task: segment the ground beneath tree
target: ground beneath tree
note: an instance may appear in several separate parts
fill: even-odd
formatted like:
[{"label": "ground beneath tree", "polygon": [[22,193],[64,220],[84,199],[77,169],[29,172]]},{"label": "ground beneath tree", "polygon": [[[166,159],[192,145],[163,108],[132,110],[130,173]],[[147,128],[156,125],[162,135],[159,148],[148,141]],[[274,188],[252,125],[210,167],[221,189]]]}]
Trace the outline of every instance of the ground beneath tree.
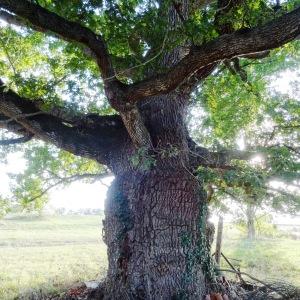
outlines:
[{"label": "ground beneath tree", "polygon": [[[277,299],[288,300],[300,300],[300,289],[296,287],[282,283],[277,282],[275,283],[268,283],[265,285],[257,285],[253,283],[242,283],[230,281],[226,281],[226,289],[230,290],[231,296],[227,296],[227,294],[221,293],[211,293],[204,298],[204,300],[232,300],[230,299],[239,300],[273,300]],[[103,292],[101,289],[101,283],[96,281],[90,281],[77,284],[69,288],[63,295],[57,296],[47,296],[38,298],[34,297],[29,300],[99,300],[103,299]],[[224,278],[221,279],[224,283]]]}]

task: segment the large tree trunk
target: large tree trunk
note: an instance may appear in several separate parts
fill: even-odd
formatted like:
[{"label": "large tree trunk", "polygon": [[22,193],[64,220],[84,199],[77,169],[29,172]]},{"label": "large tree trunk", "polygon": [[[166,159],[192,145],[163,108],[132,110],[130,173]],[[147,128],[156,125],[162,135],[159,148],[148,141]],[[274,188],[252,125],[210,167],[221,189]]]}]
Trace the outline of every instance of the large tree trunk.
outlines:
[{"label": "large tree trunk", "polygon": [[106,204],[105,241],[108,247],[108,257],[109,261],[108,278],[110,282],[110,294],[116,299],[200,299],[205,294],[206,288],[205,279],[207,274],[204,274],[209,264],[206,243],[204,238],[205,234],[205,219],[204,210],[205,196],[196,180],[185,170],[152,170],[138,173],[128,173],[116,178],[110,190],[109,197]]},{"label": "large tree trunk", "polygon": [[213,274],[206,232],[207,208],[206,195],[199,182],[189,169],[187,142],[187,132],[184,123],[185,100],[183,96],[178,94],[173,94],[154,99],[148,103],[144,102],[141,110],[146,126],[150,133],[154,149],[150,154],[145,154],[145,159],[153,160],[153,164],[140,165],[134,169],[130,161],[133,156],[129,146],[118,150],[119,156],[114,170],[116,177],[110,189],[105,208],[104,235],[104,240],[108,248],[108,257],[109,265],[106,283],[106,294],[108,299],[201,299],[207,293],[208,283],[212,280]]},{"label": "large tree trunk", "polygon": [[[207,208],[206,195],[200,184],[191,171],[189,164],[188,134],[185,122],[186,111],[191,93],[182,87],[166,95],[161,95],[140,101],[135,110],[130,111],[140,116],[140,126],[131,122],[130,114],[123,116],[123,120],[133,142],[145,145],[147,149],[132,149],[128,143],[116,152],[111,162],[111,167],[116,174],[116,178],[112,186],[106,203],[104,228],[105,232],[105,239],[108,249],[108,258],[109,264],[106,288],[106,298],[113,299],[201,299],[207,292],[208,284],[212,279],[213,274],[209,250],[209,243],[206,237],[206,212]],[[186,54],[184,47],[178,47],[170,53],[164,55],[161,62],[162,66],[172,66]],[[168,16],[170,29],[176,27],[181,21],[172,4]],[[184,16],[188,10],[188,1],[182,0],[181,12]],[[133,158],[139,162],[138,166],[132,167]],[[143,137],[145,129],[149,135]],[[142,141],[150,139],[150,143]],[[154,71],[149,69],[150,74]]]}]

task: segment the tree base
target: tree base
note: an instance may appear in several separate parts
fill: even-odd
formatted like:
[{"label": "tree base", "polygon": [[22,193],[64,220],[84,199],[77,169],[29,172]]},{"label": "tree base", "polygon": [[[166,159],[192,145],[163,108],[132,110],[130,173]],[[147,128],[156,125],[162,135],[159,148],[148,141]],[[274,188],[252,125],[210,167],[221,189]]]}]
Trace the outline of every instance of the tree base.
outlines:
[{"label": "tree base", "polygon": [[[63,298],[55,298],[55,300],[114,300],[118,299],[131,300],[147,300],[146,298],[142,298],[131,295],[126,291],[122,291],[118,290],[114,292],[108,292],[112,290],[111,284],[105,280],[102,282],[100,282],[98,288],[89,288],[83,284],[70,289]],[[244,299],[237,294],[236,289],[233,288],[233,285],[229,285],[224,279],[222,279],[223,283],[221,283],[221,279],[218,283],[214,283],[214,289],[220,290],[217,292],[212,292],[204,296],[194,296],[191,298],[182,297],[172,298],[174,300],[203,300],[201,299],[210,300],[228,300],[230,299],[235,300],[240,299]],[[228,284],[224,285],[223,284],[224,282]]]},{"label": "tree base", "polygon": [[[288,300],[296,300],[300,299],[300,289],[291,285],[279,282],[273,283],[268,283],[264,286],[258,285],[252,283],[242,284],[239,282],[228,282],[223,276],[218,279],[218,283],[214,284],[214,288],[218,289],[221,292],[212,292],[206,296],[193,299],[189,298],[185,300],[203,300],[201,299],[210,300],[266,300],[264,299],[273,300],[277,299]],[[92,288],[88,287],[83,283],[72,288],[63,296],[50,298],[53,300],[99,300],[130,299],[135,300],[138,298],[131,297],[127,294],[125,295],[109,294],[107,291],[110,284],[106,281],[101,282],[97,288]],[[139,300],[148,300],[140,298]],[[177,300],[183,300],[184,298]]]}]

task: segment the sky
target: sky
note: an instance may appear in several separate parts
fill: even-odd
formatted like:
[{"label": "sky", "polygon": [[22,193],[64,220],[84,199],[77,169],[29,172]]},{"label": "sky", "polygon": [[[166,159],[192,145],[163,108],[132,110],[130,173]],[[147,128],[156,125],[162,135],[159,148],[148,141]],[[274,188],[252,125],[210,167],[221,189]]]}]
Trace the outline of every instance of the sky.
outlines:
[{"label": "sky", "polygon": [[99,182],[91,184],[88,184],[80,182],[76,182],[67,187],[63,189],[57,189],[52,192],[51,191],[50,200],[48,207],[52,208],[64,207],[68,209],[77,210],[83,208],[104,209],[104,202],[106,198],[107,191],[109,186],[113,180],[113,176],[104,179]]}]

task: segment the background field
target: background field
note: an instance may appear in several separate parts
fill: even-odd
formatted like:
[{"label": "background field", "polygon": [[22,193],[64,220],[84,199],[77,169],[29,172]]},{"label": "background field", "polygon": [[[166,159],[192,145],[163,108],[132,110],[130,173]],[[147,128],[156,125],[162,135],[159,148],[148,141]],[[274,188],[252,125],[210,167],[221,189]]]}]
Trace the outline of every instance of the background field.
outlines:
[{"label": "background field", "polygon": [[[105,276],[107,264],[105,246],[101,239],[102,222],[100,216],[59,216],[57,217],[19,217],[0,221],[0,299],[7,300],[16,298],[29,299],[29,295],[60,293],[67,287],[77,282],[94,279],[99,279]],[[223,243],[223,251],[226,256],[240,260],[241,270],[249,273],[261,279],[286,280],[300,287],[300,241],[286,238],[260,238],[252,242],[243,239],[243,233],[237,230],[236,226],[226,226]],[[227,268],[226,264],[222,264]]]},{"label": "background field", "polygon": [[101,218],[98,216],[64,216],[60,217],[22,218],[0,221],[0,299],[13,299],[18,295],[24,295],[30,293],[28,289],[50,293],[61,291],[67,286],[75,283],[81,281],[98,278],[105,275],[106,266],[106,251],[104,243],[101,240]]}]

